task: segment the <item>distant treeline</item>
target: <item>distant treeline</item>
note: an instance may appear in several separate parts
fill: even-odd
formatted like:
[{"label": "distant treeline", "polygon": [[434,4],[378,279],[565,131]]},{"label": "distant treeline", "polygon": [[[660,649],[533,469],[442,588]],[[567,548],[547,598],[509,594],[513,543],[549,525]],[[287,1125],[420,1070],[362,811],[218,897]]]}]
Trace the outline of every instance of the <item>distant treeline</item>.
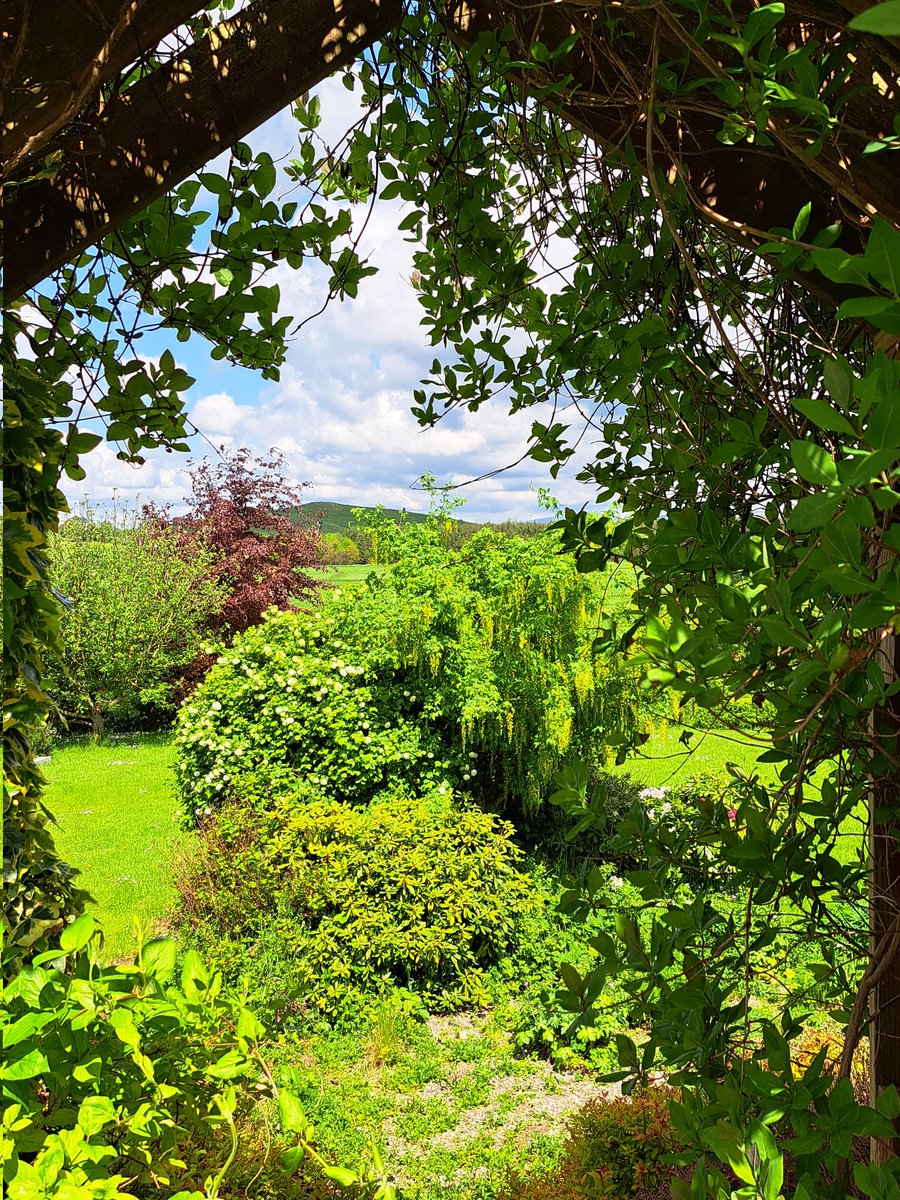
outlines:
[{"label": "distant treeline", "polygon": [[[420,523],[429,519],[426,514],[386,508],[379,510],[330,502],[304,504],[303,510],[296,510],[291,514],[293,519],[307,526],[318,522],[323,538],[323,560],[330,564],[370,563],[373,559],[374,553],[371,531],[365,527],[365,515],[377,513],[382,520],[386,519],[398,523]],[[509,520],[481,524],[454,519],[446,522],[443,537],[448,548],[454,549],[459,547],[479,530],[486,527],[494,529],[506,536],[529,538],[546,529],[546,522]]]}]

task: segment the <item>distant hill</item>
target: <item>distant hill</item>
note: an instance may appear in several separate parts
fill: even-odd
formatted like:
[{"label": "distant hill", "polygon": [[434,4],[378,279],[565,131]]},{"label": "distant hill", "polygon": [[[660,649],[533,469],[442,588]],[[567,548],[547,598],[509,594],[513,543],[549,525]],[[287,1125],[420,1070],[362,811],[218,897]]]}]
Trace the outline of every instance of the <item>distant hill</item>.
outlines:
[{"label": "distant hill", "polygon": [[[321,514],[321,533],[344,533],[353,522],[352,512],[357,508],[366,513],[375,513],[376,509],[371,507],[312,500],[304,504],[302,512],[308,522]],[[402,520],[412,523],[421,523],[428,519],[426,514],[389,508],[383,508],[382,515],[387,518],[398,522]],[[459,521],[459,525],[473,530],[481,526],[471,522]]]},{"label": "distant hill", "polygon": [[[375,513],[377,508],[326,501],[309,501],[301,509],[304,523],[312,523],[320,519],[322,534],[344,534],[353,523],[352,511],[357,508],[366,513]],[[485,524],[458,520],[457,525],[464,538],[485,527],[495,528],[508,535],[531,536],[541,531],[552,518],[545,517],[530,521],[511,520],[490,522]],[[399,522],[421,523],[427,520],[427,514],[392,508],[382,508],[382,515],[388,519]],[[292,510],[292,519],[297,521],[297,510]]]}]

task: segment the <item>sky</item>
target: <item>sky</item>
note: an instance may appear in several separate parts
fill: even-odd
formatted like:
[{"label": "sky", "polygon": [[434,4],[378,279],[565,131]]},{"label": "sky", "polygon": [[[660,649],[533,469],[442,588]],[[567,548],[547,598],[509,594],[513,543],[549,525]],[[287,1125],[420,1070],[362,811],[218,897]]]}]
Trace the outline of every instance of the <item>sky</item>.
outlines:
[{"label": "sky", "polygon": [[[589,490],[574,479],[581,457],[554,482],[545,466],[528,460],[511,467],[524,453],[531,422],[542,417],[539,409],[510,417],[502,401],[488,403],[478,413],[453,413],[432,429],[421,429],[410,411],[413,391],[427,374],[436,354],[419,324],[420,310],[411,280],[413,248],[396,229],[406,210],[399,201],[375,203],[358,253],[379,271],[361,282],[358,298],[334,303],[302,329],[292,342],[279,382],[267,382],[257,373],[210,359],[208,344],[196,338],[186,344],[166,339],[175,357],[197,380],[187,396],[188,415],[203,435],[191,438],[191,458],[215,454],[217,448],[246,446],[261,454],[275,447],[284,454],[291,483],[306,485],[304,500],[427,510],[427,498],[415,482],[427,471],[441,484],[467,484],[454,493],[467,501],[458,515],[468,520],[527,519],[541,515],[534,489],[547,486],[561,503],[578,508],[592,500]],[[100,508],[114,497],[129,504],[152,500],[178,507],[189,490],[185,471],[189,456],[152,452],[140,469],[116,460],[116,446],[103,444],[82,459],[88,478],[65,488],[71,505],[86,499]],[[282,311],[299,321],[320,307],[324,275],[314,267],[293,270],[281,264],[265,280],[280,285]],[[322,104],[324,137],[336,141],[357,115],[355,96],[333,79],[317,89]],[[256,151],[267,150],[278,164],[295,156],[297,143],[295,119],[285,110],[247,139]]]}]

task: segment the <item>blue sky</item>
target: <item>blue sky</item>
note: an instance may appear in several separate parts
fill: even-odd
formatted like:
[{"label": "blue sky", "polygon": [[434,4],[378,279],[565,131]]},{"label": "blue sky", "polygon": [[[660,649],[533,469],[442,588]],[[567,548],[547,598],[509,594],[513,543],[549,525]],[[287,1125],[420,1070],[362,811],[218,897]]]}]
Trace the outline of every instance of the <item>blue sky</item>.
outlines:
[{"label": "blue sky", "polygon": [[[431,471],[439,483],[460,484],[515,463],[524,451],[531,422],[542,417],[538,410],[510,417],[501,401],[487,405],[475,414],[453,414],[428,431],[421,429],[411,414],[412,392],[428,371],[435,354],[419,324],[420,310],[410,279],[412,248],[396,230],[405,210],[399,202],[376,202],[359,252],[380,270],[362,282],[357,300],[332,303],[323,314],[305,325],[291,345],[279,382],[268,382],[252,372],[210,359],[206,342],[147,339],[141,349],[155,356],[168,344],[176,358],[197,379],[187,398],[190,417],[204,436],[191,439],[192,453],[199,458],[220,446],[246,446],[261,452],[277,446],[285,456],[293,483],[308,482],[307,500],[426,509],[426,498],[413,485],[424,472]],[[71,504],[86,497],[100,506],[115,494],[127,501],[153,500],[177,504],[188,490],[184,473],[186,457],[154,452],[141,469],[117,461],[114,446],[102,445],[84,459],[87,479],[66,489]],[[579,507],[592,499],[589,489],[573,480],[581,462],[580,456],[567,474],[552,482],[545,467],[530,461],[461,489],[467,503],[460,515],[473,521],[539,516],[533,488],[548,485],[561,502]],[[282,311],[300,321],[322,303],[324,274],[306,267],[296,272],[280,264],[271,275],[281,285]],[[355,116],[355,97],[334,80],[320,87],[324,136],[336,141]],[[271,120],[249,139],[255,150],[267,150],[278,163],[294,157],[297,143],[294,120],[288,111]]]}]

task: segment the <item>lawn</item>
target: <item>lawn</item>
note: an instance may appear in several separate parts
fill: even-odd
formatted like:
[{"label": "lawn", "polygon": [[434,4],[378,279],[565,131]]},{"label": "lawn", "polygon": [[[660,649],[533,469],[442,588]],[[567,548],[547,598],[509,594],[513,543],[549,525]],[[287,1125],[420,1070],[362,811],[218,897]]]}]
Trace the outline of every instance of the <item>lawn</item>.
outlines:
[{"label": "lawn", "polygon": [[[747,735],[725,730],[700,731],[694,734],[688,750],[680,741],[681,727],[666,725],[651,737],[640,753],[615,770],[627,773],[648,786],[678,785],[699,774],[708,772],[719,773],[724,772],[726,763],[733,762],[749,773],[755,765],[757,757],[771,744]],[[769,780],[776,779],[773,765],[763,764],[758,768],[762,777]]]},{"label": "lawn", "polygon": [[55,841],[63,859],[81,872],[79,883],[91,893],[97,905],[88,908],[102,921],[106,939],[105,954],[111,961],[133,955],[135,917],[157,933],[164,928],[165,914],[173,898],[168,869],[169,849],[176,839],[184,836],[177,822],[177,803],[171,770],[174,748],[168,735],[129,735],[95,744],[88,742],[70,743],[54,750],[51,763],[44,768],[49,784],[45,801],[59,823]]},{"label": "lawn", "polygon": [[310,571],[310,575],[336,585],[359,582],[365,580],[369,574],[382,574],[386,568],[380,564],[347,564],[345,565],[333,565]]}]

